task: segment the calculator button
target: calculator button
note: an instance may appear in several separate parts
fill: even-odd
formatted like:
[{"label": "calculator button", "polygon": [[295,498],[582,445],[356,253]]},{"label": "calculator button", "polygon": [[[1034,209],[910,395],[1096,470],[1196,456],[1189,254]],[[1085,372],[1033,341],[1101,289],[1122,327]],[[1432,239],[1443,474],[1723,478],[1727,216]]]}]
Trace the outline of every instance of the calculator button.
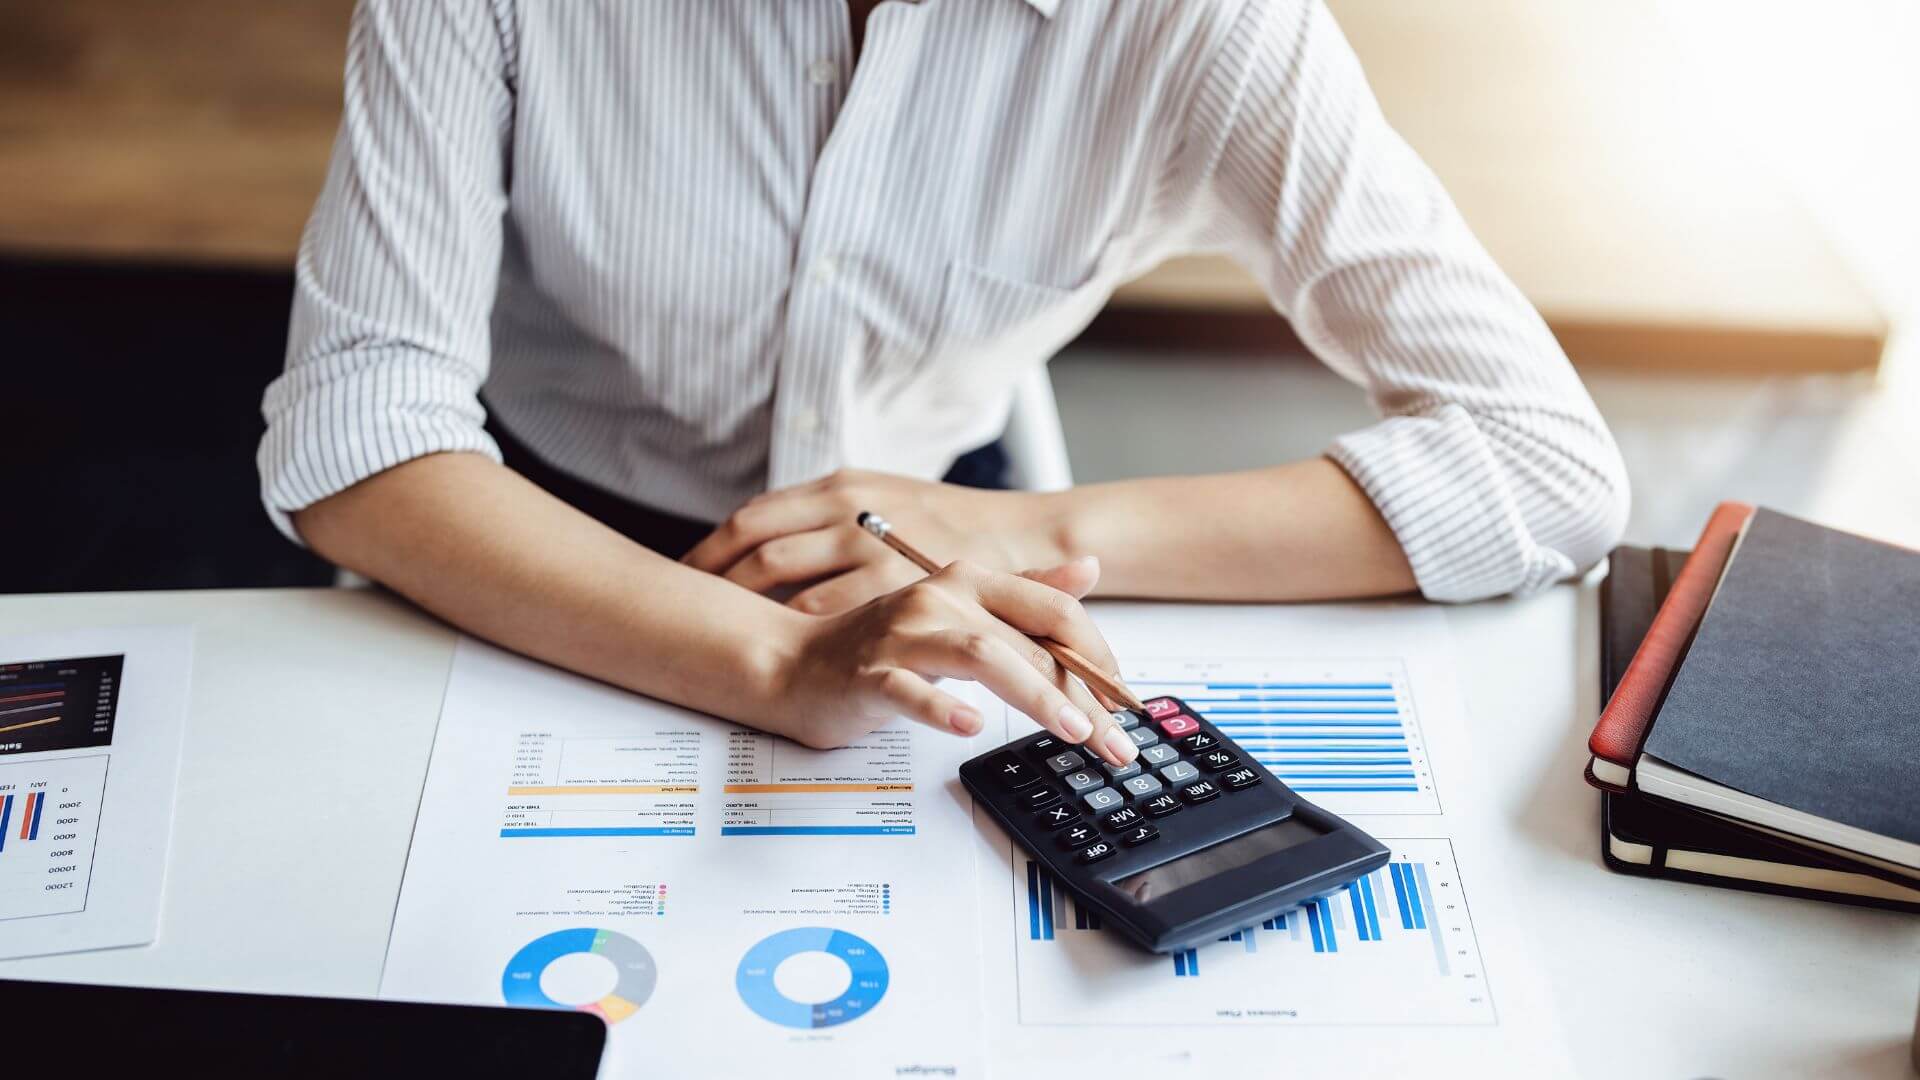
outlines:
[{"label": "calculator button", "polygon": [[1043,760],[1061,752],[1065,747],[1061,740],[1051,735],[1043,735],[1025,744],[1024,748],[1028,754],[1037,759]]},{"label": "calculator button", "polygon": [[1235,791],[1258,784],[1259,778],[1255,770],[1248,767],[1242,766],[1223,774],[1219,779],[1228,791]]},{"label": "calculator button", "polygon": [[1120,831],[1134,826],[1142,820],[1141,814],[1132,807],[1123,807],[1116,810],[1111,811],[1104,815],[1101,820],[1104,827],[1111,831]]},{"label": "calculator button", "polygon": [[1083,794],[1082,798],[1087,807],[1093,811],[1099,813],[1114,809],[1123,805],[1125,801],[1124,797],[1110,788],[1103,787]]},{"label": "calculator button", "polygon": [[1062,802],[1038,812],[1035,818],[1036,824],[1048,829],[1062,828],[1078,820],[1077,812],[1070,803]]},{"label": "calculator button", "polygon": [[1203,753],[1196,756],[1195,761],[1202,767],[1210,772],[1234,768],[1240,764],[1239,758],[1225,749],[1217,748]]},{"label": "calculator button", "polygon": [[1157,829],[1153,825],[1146,823],[1141,823],[1122,836],[1121,840],[1123,844],[1130,847],[1139,845],[1155,839],[1160,835]]},{"label": "calculator button", "polygon": [[1167,738],[1174,739],[1190,735],[1200,730],[1198,722],[1189,716],[1180,715],[1159,720],[1159,726],[1161,731]]},{"label": "calculator button", "polygon": [[1097,841],[1100,837],[1098,831],[1091,825],[1082,820],[1076,819],[1073,823],[1059,830],[1057,839],[1060,847],[1067,849],[1075,849]]},{"label": "calculator button", "polygon": [[1176,786],[1195,780],[1199,775],[1199,771],[1192,763],[1185,761],[1178,761],[1160,769],[1160,775],[1168,786]]},{"label": "calculator button", "polygon": [[1027,789],[1021,793],[1021,802],[1027,809],[1038,810],[1046,807],[1060,800],[1061,796],[1053,787],[1045,785],[1041,785]]},{"label": "calculator button", "polygon": [[1082,847],[1078,851],[1076,855],[1076,861],[1082,864],[1092,863],[1113,855],[1118,848],[1112,841],[1100,840]]},{"label": "calculator button", "polygon": [[1038,770],[1030,764],[1021,760],[1009,752],[994,757],[989,764],[989,769],[1005,788],[1017,790],[1040,780],[1041,776]]},{"label": "calculator button", "polygon": [[1141,725],[1141,719],[1131,711],[1118,711],[1111,714],[1114,721],[1122,730],[1131,730]]},{"label": "calculator button", "polygon": [[1144,774],[1129,778],[1123,782],[1122,787],[1129,796],[1135,798],[1144,798],[1158,794],[1163,790],[1163,786],[1159,780],[1151,775]]},{"label": "calculator button", "polygon": [[1118,782],[1137,776],[1142,772],[1141,761],[1137,758],[1123,766],[1116,766],[1109,764],[1103,765],[1104,771],[1111,780]]},{"label": "calculator button", "polygon": [[1179,759],[1178,751],[1170,745],[1162,744],[1141,748],[1137,761],[1143,762],[1149,767],[1155,768],[1175,762]]},{"label": "calculator button", "polygon": [[1154,719],[1158,719],[1179,714],[1180,709],[1178,704],[1170,698],[1160,698],[1145,703],[1148,715]]},{"label": "calculator button", "polygon": [[1066,751],[1049,756],[1046,760],[1046,766],[1056,775],[1062,775],[1085,767],[1085,760],[1078,752]]},{"label": "calculator button", "polygon": [[1070,789],[1073,793],[1077,794],[1103,786],[1105,782],[1104,778],[1089,770],[1084,769],[1066,774],[1060,778]]},{"label": "calculator button", "polygon": [[1159,735],[1148,727],[1140,726],[1126,732],[1133,740],[1137,748],[1144,748],[1150,746],[1160,741]]},{"label": "calculator button", "polygon": [[1179,747],[1187,753],[1199,753],[1214,748],[1218,743],[1218,738],[1201,730],[1178,740]]},{"label": "calculator button", "polygon": [[1176,796],[1169,792],[1165,792],[1141,803],[1141,808],[1149,817],[1160,817],[1175,813],[1184,808]]},{"label": "calculator button", "polygon": [[1220,789],[1211,781],[1202,780],[1183,785],[1178,789],[1180,798],[1190,804],[1203,802],[1213,798],[1220,794]]}]

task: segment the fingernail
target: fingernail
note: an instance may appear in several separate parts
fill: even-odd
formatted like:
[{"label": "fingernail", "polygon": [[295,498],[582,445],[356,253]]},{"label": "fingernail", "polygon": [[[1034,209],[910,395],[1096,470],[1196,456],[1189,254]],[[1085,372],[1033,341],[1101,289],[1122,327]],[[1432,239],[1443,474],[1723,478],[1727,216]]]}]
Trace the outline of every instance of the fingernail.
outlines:
[{"label": "fingernail", "polygon": [[1091,568],[1097,570],[1100,565],[1100,561],[1096,555],[1089,554],[1080,557],[1077,562],[1088,565]]},{"label": "fingernail", "polygon": [[1117,764],[1124,765],[1132,761],[1138,755],[1138,748],[1127,732],[1117,727],[1109,729],[1104,738],[1103,743],[1107,750],[1116,760]]},{"label": "fingernail", "polygon": [[967,708],[960,708],[953,711],[949,719],[950,727],[959,734],[970,736],[978,733],[982,727],[982,719],[977,712]]},{"label": "fingernail", "polygon": [[1063,734],[1073,742],[1084,742],[1092,733],[1092,724],[1086,715],[1070,705],[1062,705],[1058,714]]}]

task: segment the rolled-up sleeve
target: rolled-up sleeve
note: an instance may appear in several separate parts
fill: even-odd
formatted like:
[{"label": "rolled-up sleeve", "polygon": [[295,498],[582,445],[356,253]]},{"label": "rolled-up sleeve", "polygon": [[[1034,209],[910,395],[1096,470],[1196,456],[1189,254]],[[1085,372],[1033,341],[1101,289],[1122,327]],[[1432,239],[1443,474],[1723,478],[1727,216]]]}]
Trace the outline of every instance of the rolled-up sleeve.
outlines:
[{"label": "rolled-up sleeve", "polygon": [[362,0],[354,12],[348,45],[343,114],[324,187],[303,235],[297,262],[285,371],[266,389],[262,408],[267,427],[257,455],[264,505],[278,528],[298,543],[291,514],[405,461],[433,453],[464,451],[500,456],[484,429],[478,392],[488,373],[490,312],[497,283],[513,101],[508,64],[510,26],[483,0]]},{"label": "rolled-up sleeve", "polygon": [[1598,411],[1543,321],[1471,234],[1436,178],[1385,121],[1342,34],[1318,0],[1251,0],[1221,45],[1195,95],[1186,154],[1198,155],[1196,215],[1205,244],[1226,250],[1255,274],[1306,345],[1331,368],[1365,388],[1382,421],[1336,439],[1327,452],[1371,498],[1403,546],[1423,594],[1435,600],[1467,600],[1538,588],[1599,560],[1624,530],[1629,494],[1623,461]]}]

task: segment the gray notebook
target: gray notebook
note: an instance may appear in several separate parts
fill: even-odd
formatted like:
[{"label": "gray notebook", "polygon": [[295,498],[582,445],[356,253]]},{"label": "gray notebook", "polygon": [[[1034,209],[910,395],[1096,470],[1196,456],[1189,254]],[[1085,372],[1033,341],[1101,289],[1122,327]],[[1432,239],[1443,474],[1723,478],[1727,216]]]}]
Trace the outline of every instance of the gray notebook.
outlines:
[{"label": "gray notebook", "polygon": [[1635,779],[1643,790],[1762,827],[1909,866],[1920,865],[1920,553],[1828,529],[1761,508],[1747,525],[1652,727]]}]

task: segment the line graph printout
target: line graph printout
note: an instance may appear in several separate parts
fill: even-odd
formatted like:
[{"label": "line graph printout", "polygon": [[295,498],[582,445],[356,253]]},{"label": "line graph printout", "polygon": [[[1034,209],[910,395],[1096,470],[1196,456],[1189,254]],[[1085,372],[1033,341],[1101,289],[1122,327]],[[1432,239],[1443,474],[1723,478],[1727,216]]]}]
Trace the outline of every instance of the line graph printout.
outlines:
[{"label": "line graph printout", "polygon": [[1337,814],[1438,813],[1442,809],[1404,661],[1397,659],[1250,659],[1149,659],[1124,661],[1126,679],[1143,698],[1164,694],[1182,698],[1292,788]]}]

